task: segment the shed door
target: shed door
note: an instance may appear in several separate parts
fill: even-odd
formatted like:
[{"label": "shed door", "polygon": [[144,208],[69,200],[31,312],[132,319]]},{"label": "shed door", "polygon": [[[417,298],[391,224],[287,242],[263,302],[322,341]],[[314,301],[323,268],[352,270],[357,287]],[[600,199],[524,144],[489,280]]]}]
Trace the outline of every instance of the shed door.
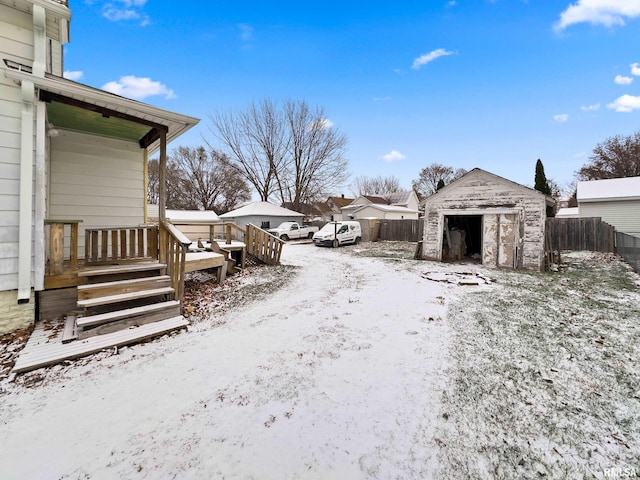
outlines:
[{"label": "shed door", "polygon": [[516,268],[517,264],[518,226],[518,214],[500,214],[498,228],[498,258],[497,263],[498,267]]}]

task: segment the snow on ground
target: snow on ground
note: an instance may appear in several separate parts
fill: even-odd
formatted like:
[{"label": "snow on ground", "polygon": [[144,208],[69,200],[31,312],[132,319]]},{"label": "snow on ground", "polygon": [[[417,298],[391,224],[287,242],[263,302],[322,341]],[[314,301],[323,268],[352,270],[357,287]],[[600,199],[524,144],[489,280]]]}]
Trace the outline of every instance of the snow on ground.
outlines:
[{"label": "snow on ground", "polygon": [[[384,242],[337,249],[289,244],[284,248],[281,268],[261,268],[231,278],[220,287],[206,283],[207,275],[195,275],[188,287],[190,331],[35,372],[0,383],[0,479],[152,478],[303,479],[554,478],[605,478],[606,468],[640,469],[639,293],[630,273],[616,260],[598,254],[569,256],[570,266],[554,274],[499,272],[472,265],[449,265],[409,260],[412,246]],[[478,285],[468,285],[470,279],[483,279]]]}]

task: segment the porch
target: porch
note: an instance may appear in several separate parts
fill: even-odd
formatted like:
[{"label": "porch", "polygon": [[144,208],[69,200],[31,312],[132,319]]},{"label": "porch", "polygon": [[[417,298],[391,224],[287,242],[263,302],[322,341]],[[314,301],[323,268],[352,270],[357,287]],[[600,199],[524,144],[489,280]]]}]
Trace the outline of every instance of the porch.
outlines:
[{"label": "porch", "polygon": [[[248,262],[255,263],[278,264],[283,242],[251,224],[246,230],[228,222],[207,226],[210,233],[208,241],[193,242],[170,222],[121,227],[87,228],[84,232],[84,246],[80,243],[79,220],[47,220],[45,224],[48,241],[44,291],[38,293],[38,318],[40,322],[14,367],[14,372],[19,373],[90,354],[103,349],[129,344],[185,327],[188,323],[181,314],[185,274],[196,270],[216,269],[218,281],[223,281],[226,275],[243,269]],[[45,322],[63,318],[65,323],[52,330]]]}]

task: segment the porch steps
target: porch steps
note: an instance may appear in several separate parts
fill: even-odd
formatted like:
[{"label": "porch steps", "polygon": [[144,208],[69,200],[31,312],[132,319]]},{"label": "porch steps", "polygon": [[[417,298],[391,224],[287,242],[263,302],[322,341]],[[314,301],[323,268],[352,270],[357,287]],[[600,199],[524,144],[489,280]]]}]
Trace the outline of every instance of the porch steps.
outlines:
[{"label": "porch steps", "polygon": [[138,342],[161,335],[174,330],[184,328],[188,325],[188,321],[179,315],[174,317],[139,326],[87,338],[63,344],[60,339],[50,340],[50,332],[44,330],[43,326],[39,325],[30,338],[27,344],[19,356],[13,368],[13,373],[22,373],[42,367],[53,365],[62,361],[75,359],[95,353],[107,348],[118,347]]},{"label": "porch steps", "polygon": [[78,306],[84,308],[88,308],[130,301],[135,300],[144,299],[166,295],[174,293],[174,289],[171,287],[161,287],[163,288],[158,288],[131,292],[98,297],[82,300],[78,300]]},{"label": "porch steps", "polygon": [[171,299],[170,301],[140,306],[77,318],[75,324],[78,330],[82,331],[109,323],[125,319],[138,324],[148,323],[155,320],[155,317],[159,314],[163,316],[178,316],[180,313],[180,302]]},{"label": "porch steps", "polygon": [[129,274],[133,272],[141,272],[158,271],[162,269],[166,269],[168,265],[155,262],[142,262],[140,263],[118,265],[108,265],[82,269],[78,273],[78,277],[88,277],[123,274]]},{"label": "porch steps", "polygon": [[85,300],[108,296],[116,294],[121,294],[137,292],[147,290],[167,287],[171,286],[171,278],[166,275],[155,276],[138,278],[123,280],[105,282],[83,285],[78,286],[78,300]]}]

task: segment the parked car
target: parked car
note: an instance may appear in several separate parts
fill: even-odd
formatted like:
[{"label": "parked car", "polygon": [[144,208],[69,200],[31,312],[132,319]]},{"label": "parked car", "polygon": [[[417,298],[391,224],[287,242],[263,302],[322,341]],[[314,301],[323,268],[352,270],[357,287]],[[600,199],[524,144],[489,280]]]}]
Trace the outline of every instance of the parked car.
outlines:
[{"label": "parked car", "polygon": [[318,232],[318,227],[312,226],[304,226],[300,225],[296,222],[283,222],[276,228],[267,230],[267,232],[283,240],[306,238],[311,239],[316,232]]},{"label": "parked car", "polygon": [[357,244],[361,241],[362,235],[360,223],[356,221],[338,221],[336,222],[329,222],[313,236],[313,241],[316,246],[328,246],[337,247],[346,244]]}]

